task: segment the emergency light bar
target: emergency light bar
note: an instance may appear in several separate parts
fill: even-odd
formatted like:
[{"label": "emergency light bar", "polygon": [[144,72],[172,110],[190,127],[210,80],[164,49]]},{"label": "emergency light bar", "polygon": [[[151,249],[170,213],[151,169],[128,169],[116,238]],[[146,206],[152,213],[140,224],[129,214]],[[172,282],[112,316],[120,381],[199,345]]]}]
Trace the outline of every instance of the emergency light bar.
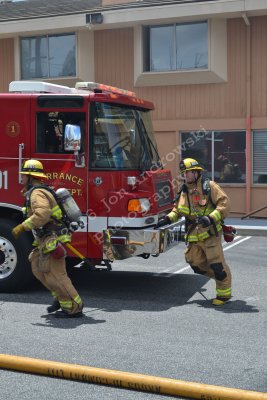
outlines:
[{"label": "emergency light bar", "polygon": [[75,85],[75,89],[80,90],[80,89],[83,90],[96,91],[101,91],[114,93],[127,95],[130,96],[136,97],[136,94],[133,92],[123,89],[115,87],[109,85],[101,84],[93,82],[77,82]]},{"label": "emergency light bar", "polygon": [[66,86],[59,85],[45,82],[37,81],[12,81],[9,85],[9,92],[13,92],[32,93],[36,92],[37,93],[53,93],[66,94],[73,93],[73,89]]}]

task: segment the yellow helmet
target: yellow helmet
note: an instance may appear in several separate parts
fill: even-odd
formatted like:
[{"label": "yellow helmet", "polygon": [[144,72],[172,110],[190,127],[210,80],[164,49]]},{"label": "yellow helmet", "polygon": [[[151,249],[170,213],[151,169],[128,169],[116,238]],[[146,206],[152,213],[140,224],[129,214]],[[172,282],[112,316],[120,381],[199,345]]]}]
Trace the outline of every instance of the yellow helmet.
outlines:
[{"label": "yellow helmet", "polygon": [[41,162],[37,160],[31,159],[25,161],[20,172],[22,174],[30,175],[39,178],[46,178],[47,180],[47,177],[44,172],[43,166]]},{"label": "yellow helmet", "polygon": [[190,158],[185,158],[187,159],[182,160],[179,165],[180,173],[182,174],[187,171],[192,170],[198,170],[203,171],[203,169],[198,162],[194,159]]}]

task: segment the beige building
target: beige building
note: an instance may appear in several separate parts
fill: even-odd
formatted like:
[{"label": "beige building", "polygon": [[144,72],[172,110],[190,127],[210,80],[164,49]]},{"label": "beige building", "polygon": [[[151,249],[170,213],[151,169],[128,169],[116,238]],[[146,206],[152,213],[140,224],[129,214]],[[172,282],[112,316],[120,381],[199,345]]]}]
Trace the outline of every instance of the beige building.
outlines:
[{"label": "beige building", "polygon": [[[155,132],[163,164],[172,170],[173,176],[177,176],[180,157],[196,157],[206,169],[209,176],[219,182],[231,197],[233,214],[238,216],[267,205],[267,0],[215,0],[211,1],[147,0],[138,1],[114,0],[46,0],[33,0],[14,2],[1,0],[0,5],[0,92],[8,91],[9,81],[37,79],[70,86],[79,81],[95,81],[135,91],[137,95],[153,102],[156,108],[153,114]],[[255,216],[267,216],[267,208]]]}]

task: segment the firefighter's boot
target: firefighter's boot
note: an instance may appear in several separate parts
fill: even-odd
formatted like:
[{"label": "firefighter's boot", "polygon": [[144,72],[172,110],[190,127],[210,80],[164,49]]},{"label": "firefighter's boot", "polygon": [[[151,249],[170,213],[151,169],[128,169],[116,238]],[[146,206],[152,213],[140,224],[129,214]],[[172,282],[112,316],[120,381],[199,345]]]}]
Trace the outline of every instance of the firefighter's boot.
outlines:
[{"label": "firefighter's boot", "polygon": [[215,306],[222,306],[227,302],[229,301],[231,297],[221,297],[217,296],[216,298],[212,300],[212,304]]},{"label": "firefighter's boot", "polygon": [[51,305],[47,307],[47,311],[48,313],[52,313],[60,309],[60,302],[59,304],[58,300],[54,300],[52,304],[53,305]]},{"label": "firefighter's boot", "polygon": [[217,298],[213,299],[212,304],[215,306],[222,306],[231,299],[231,287],[223,289],[219,289],[217,286],[216,291],[216,297]]},{"label": "firefighter's boot", "polygon": [[69,313],[63,310],[59,310],[61,311],[58,311],[54,314],[55,318],[80,318],[84,316],[83,312],[81,311],[80,311],[76,313]]}]

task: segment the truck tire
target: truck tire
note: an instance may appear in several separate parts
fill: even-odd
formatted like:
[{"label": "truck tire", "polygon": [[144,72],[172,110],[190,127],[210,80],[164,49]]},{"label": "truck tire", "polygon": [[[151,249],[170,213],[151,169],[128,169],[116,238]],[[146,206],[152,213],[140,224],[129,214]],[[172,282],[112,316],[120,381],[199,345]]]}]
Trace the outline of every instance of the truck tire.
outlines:
[{"label": "truck tire", "polygon": [[1,218],[0,221],[0,292],[17,292],[30,284],[34,278],[32,274],[30,264],[28,260],[28,256],[32,247],[31,245],[32,239],[29,233],[24,233],[16,240],[10,231],[18,224],[11,220]]}]

